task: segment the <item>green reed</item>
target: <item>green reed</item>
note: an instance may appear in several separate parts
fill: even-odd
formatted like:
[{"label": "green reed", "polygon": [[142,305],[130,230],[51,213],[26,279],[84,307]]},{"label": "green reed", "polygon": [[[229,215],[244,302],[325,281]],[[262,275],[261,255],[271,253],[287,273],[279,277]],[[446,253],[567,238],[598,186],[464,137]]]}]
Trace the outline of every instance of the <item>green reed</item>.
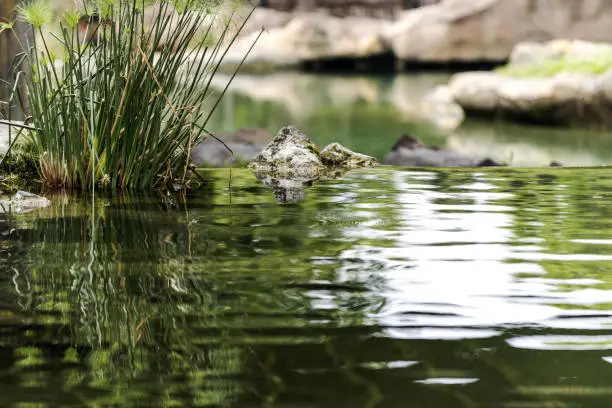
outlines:
[{"label": "green reed", "polygon": [[22,44],[26,68],[27,95],[20,95],[19,99],[26,114],[32,141],[37,149],[40,175],[48,186],[83,188],[97,186],[125,189],[167,188],[177,184],[186,185],[193,173],[190,167],[190,154],[194,146],[210,133],[206,131],[206,124],[227,88],[213,96],[210,83],[249,16],[235,29],[233,15],[224,22],[221,29],[215,29],[215,5],[205,0],[162,0],[153,4],[157,9],[150,19],[145,20],[145,0],[101,0],[94,4],[85,4],[84,11],[66,13],[59,23],[59,34],[44,31],[49,17],[45,4],[38,0],[20,8],[21,17],[30,23],[36,35],[33,44]]}]

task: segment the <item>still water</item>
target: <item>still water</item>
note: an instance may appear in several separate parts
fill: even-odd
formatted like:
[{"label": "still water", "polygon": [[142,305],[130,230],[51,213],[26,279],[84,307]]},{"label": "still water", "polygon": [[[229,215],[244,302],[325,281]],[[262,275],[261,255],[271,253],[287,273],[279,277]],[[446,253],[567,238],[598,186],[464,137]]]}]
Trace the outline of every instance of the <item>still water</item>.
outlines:
[{"label": "still water", "polygon": [[26,214],[3,215],[0,231],[0,407],[337,407],[358,408],[391,407],[604,407],[612,397],[612,170],[566,169],[417,172],[383,167],[350,173],[344,179],[320,182],[307,190],[304,202],[280,205],[272,193],[246,170],[233,170],[230,190],[227,170],[202,171],[208,187],[181,197],[138,196],[88,199],[54,195],[54,206]]},{"label": "still water", "polygon": [[[553,159],[567,166],[595,166],[609,163],[612,156],[612,133],[518,125],[494,121],[467,120],[457,131],[448,132],[439,130],[425,122],[422,102],[426,94],[437,86],[448,83],[449,76],[444,74],[420,74],[389,76],[322,75],[288,72],[265,75],[240,75],[233,80],[228,96],[219,106],[209,128],[215,131],[234,131],[242,127],[255,127],[266,128],[273,134],[287,124],[297,125],[318,144],[323,145],[336,141],[350,148],[376,157],[382,160],[402,133],[410,132],[429,144],[448,147],[473,157],[489,157],[512,166],[527,167],[547,166]],[[229,78],[217,77],[213,84],[219,89],[224,87]]]}]

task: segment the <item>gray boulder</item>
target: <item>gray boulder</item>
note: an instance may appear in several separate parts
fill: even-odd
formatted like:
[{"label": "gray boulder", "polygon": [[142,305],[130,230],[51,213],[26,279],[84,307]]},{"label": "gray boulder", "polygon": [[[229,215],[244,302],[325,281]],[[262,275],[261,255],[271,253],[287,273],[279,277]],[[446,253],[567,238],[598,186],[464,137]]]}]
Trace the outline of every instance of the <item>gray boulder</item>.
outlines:
[{"label": "gray boulder", "polygon": [[390,45],[395,55],[402,60],[434,62],[481,61],[501,61],[509,58],[516,44],[529,41],[541,42],[556,38],[572,38],[590,41],[612,41],[612,34],[609,28],[612,17],[612,8],[608,0],[581,1],[577,0],[442,0],[433,5],[402,12],[396,21],[384,30],[382,36]]},{"label": "gray boulder", "polygon": [[242,60],[247,51],[255,44],[248,57],[242,66],[243,71],[263,71],[282,68],[294,68],[306,61],[323,60],[329,58],[355,58],[373,56],[384,53],[387,49],[378,36],[387,24],[382,20],[364,17],[337,18],[320,12],[298,12],[293,14],[285,21],[278,18],[258,37],[260,33],[256,31],[238,38],[222,61],[223,66],[226,71],[237,66]]},{"label": "gray boulder", "polygon": [[456,74],[450,80],[448,86],[451,98],[469,115],[494,116],[540,124],[593,126],[599,128],[612,126],[612,72],[609,68],[612,60],[612,45],[607,43],[593,43],[576,40],[556,40],[543,43],[528,42],[519,44],[515,47],[509,64],[496,72],[469,72]]},{"label": "gray boulder", "polygon": [[314,180],[310,179],[297,179],[279,178],[266,174],[256,174],[256,177],[267,187],[273,191],[274,199],[279,203],[298,203],[304,201],[306,197],[306,188],[307,188],[313,185]]},{"label": "gray boulder", "polygon": [[426,147],[416,138],[406,134],[401,136],[385,159],[384,163],[388,165],[411,167],[477,167],[500,166],[502,165],[489,158],[478,160],[468,157],[452,150],[436,147]]},{"label": "gray boulder", "polygon": [[545,124],[569,125],[576,124],[598,124],[610,125],[610,104],[608,98],[606,83],[610,76],[606,74],[595,76],[577,73],[563,72],[551,77],[516,78],[492,72],[472,72],[454,75],[449,84],[454,100],[469,114],[482,114],[486,115],[501,114],[513,119]]},{"label": "gray boulder", "polygon": [[353,169],[367,167],[373,167],[378,164],[377,160],[373,157],[351,151],[338,143],[331,143],[320,154],[321,161],[327,166],[334,167],[338,167],[346,169]]},{"label": "gray boulder", "polygon": [[372,157],[353,152],[337,143],[332,143],[321,152],[317,146],[303,133],[292,125],[280,129],[279,133],[254,160],[249,163],[249,167],[258,178],[262,179],[269,176],[278,179],[304,181],[313,181],[318,179],[331,177],[336,178],[345,171],[358,168],[375,166],[379,163]]},{"label": "gray boulder", "polygon": [[255,158],[272,138],[272,136],[266,129],[250,128],[244,128],[234,132],[226,132],[216,134],[217,139],[210,137],[198,144],[193,150],[191,155],[191,159],[196,166],[211,166],[218,167],[225,166],[239,162],[246,162]]},{"label": "gray boulder", "polygon": [[318,147],[303,133],[293,126],[288,126],[280,129],[277,135],[254,160],[249,163],[249,168],[255,172],[269,174],[286,176],[288,178],[304,178],[315,179],[320,177],[325,173],[326,167],[321,161]]}]

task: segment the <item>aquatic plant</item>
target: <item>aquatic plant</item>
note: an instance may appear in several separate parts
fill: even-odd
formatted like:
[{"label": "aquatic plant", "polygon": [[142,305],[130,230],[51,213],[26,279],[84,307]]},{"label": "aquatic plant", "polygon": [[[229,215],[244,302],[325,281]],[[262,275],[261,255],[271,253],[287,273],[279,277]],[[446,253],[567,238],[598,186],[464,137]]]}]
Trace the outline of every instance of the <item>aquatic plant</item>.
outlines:
[{"label": "aquatic plant", "polygon": [[[20,73],[27,83],[27,95],[19,95],[22,109],[26,114],[32,142],[38,151],[38,169],[43,180],[50,186],[69,187],[108,186],[112,188],[133,189],[163,188],[178,184],[187,185],[191,174],[190,155],[193,147],[203,138],[211,135],[206,129],[206,125],[227,88],[213,96],[210,84],[230,48],[250,15],[237,28],[233,26],[233,14],[217,29],[219,22],[214,3],[209,0],[163,0],[153,3],[149,0],[99,0],[93,3],[84,3],[82,12],[66,12],[60,22],[60,34],[44,31],[51,18],[48,8],[42,0],[34,0],[20,7],[19,15],[31,24],[36,36],[33,44],[21,44],[24,51],[20,56],[27,64],[26,72],[14,73],[18,81]],[[53,53],[52,41],[59,45],[59,54]],[[152,15],[146,16],[145,6],[152,5]],[[241,63],[233,73],[227,85],[231,82]]]}]

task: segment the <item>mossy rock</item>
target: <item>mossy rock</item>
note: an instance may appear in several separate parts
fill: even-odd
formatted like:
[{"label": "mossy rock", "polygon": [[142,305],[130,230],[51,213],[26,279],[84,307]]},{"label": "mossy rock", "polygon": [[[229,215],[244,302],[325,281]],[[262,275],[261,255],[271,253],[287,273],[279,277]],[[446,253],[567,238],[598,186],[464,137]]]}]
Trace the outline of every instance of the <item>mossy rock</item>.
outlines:
[{"label": "mossy rock", "polygon": [[282,127],[277,135],[255,159],[249,164],[249,168],[261,178],[263,174],[285,179],[314,179],[325,178],[331,173],[337,173],[337,170],[346,170],[364,167],[372,167],[378,164],[375,158],[354,152],[337,143],[332,143],[322,151],[303,133],[293,126]]}]

